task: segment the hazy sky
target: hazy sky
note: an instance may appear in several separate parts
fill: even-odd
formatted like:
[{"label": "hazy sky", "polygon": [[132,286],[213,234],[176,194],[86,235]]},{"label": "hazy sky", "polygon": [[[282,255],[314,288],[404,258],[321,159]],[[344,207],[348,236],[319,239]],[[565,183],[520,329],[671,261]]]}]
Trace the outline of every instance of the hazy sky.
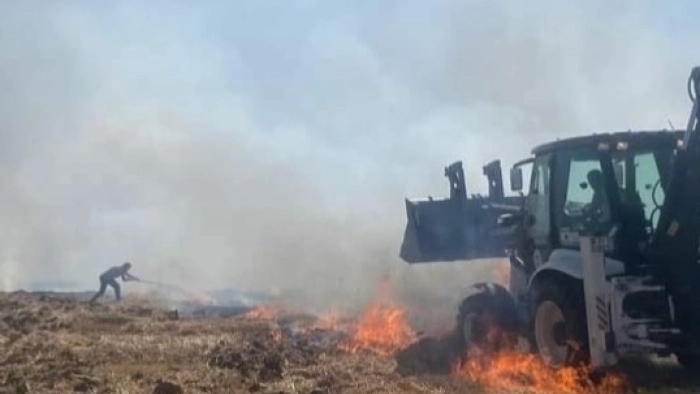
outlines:
[{"label": "hazy sky", "polygon": [[384,271],[405,269],[397,257],[404,221],[403,196],[446,195],[442,167],[457,159],[467,162],[469,190],[484,191],[480,165],[493,158],[504,157],[506,166],[527,154],[532,146],[553,138],[597,131],[666,128],[669,120],[683,128],[689,108],[684,81],[695,62],[699,30],[693,22],[700,6],[688,1],[665,6],[653,1],[565,1],[324,1],[62,1],[0,1],[0,288],[12,289],[48,279],[77,281],[91,286],[102,269],[129,259],[143,276],[199,286],[303,286],[326,291],[356,291],[360,284]]}]

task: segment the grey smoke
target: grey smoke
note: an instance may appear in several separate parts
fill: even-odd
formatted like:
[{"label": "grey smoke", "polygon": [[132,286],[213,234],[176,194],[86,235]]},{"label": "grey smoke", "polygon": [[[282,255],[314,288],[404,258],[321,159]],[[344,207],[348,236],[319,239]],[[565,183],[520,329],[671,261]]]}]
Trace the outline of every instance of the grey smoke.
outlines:
[{"label": "grey smoke", "polygon": [[294,3],[125,1],[113,4],[93,2],[0,2],[0,288],[15,289],[36,281],[71,280],[90,286],[103,268],[130,259],[142,276],[195,287],[302,288],[310,296],[328,303],[368,296],[380,275],[392,271],[415,296],[459,287],[474,279],[474,271],[464,265],[409,268],[396,257],[404,223],[403,197],[446,194],[442,167],[454,160],[466,160],[470,191],[484,192],[480,166],[491,158],[503,158],[505,166],[527,154],[533,145],[555,138],[597,131],[666,127],[669,119],[682,126],[688,106],[684,92],[685,76],[695,61],[689,49],[698,29],[677,27],[673,19],[692,10],[660,9],[650,2],[593,2],[437,1],[330,2],[309,0]]}]

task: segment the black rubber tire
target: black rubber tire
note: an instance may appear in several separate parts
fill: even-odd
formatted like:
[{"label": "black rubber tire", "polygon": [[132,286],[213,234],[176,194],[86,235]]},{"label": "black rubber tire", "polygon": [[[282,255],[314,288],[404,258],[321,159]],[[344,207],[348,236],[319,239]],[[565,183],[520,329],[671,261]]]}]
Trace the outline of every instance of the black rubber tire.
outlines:
[{"label": "black rubber tire", "polygon": [[[517,315],[517,309],[514,301],[508,290],[502,286],[494,283],[478,283],[471,286],[468,290],[468,294],[460,304],[457,320],[457,343],[462,356],[468,355],[471,350],[477,347],[484,351],[497,351],[507,345],[506,336],[517,335],[518,330]],[[471,337],[465,335],[467,320],[471,321]],[[488,333],[494,334],[495,329],[497,333],[496,338]],[[477,320],[470,317],[476,316]]]},{"label": "black rubber tire", "polygon": [[557,276],[543,279],[534,284],[533,292],[534,308],[531,321],[530,334],[530,340],[533,350],[542,356],[535,335],[537,312],[539,307],[546,301],[550,301],[557,305],[561,311],[564,318],[564,334],[567,345],[567,352],[566,361],[561,366],[577,366],[589,363],[590,357],[583,285],[581,281],[566,276]]}]

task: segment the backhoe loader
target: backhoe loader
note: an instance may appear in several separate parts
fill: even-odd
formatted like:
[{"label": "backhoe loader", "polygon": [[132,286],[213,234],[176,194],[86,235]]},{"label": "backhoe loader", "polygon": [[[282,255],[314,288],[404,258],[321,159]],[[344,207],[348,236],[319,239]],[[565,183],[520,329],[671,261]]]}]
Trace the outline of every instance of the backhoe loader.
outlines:
[{"label": "backhoe loader", "polygon": [[[618,132],[581,136],[545,143],[534,148],[530,156],[514,164],[510,170],[511,197],[504,194],[500,160],[482,167],[488,181],[488,195],[468,195],[461,161],[446,167],[450,193],[449,198],[405,199],[407,222],[399,256],[407,263],[414,264],[500,258],[510,261],[510,282],[507,288],[495,283],[473,283],[458,309],[456,327],[464,353],[483,344],[491,327],[520,336],[552,367],[584,363],[600,367],[614,365],[624,358],[639,355],[675,356],[682,366],[700,369],[700,169],[699,110],[700,67],[693,68],[686,87],[693,106],[685,131],[663,130]],[[529,169],[529,185],[525,191],[523,169]]]}]

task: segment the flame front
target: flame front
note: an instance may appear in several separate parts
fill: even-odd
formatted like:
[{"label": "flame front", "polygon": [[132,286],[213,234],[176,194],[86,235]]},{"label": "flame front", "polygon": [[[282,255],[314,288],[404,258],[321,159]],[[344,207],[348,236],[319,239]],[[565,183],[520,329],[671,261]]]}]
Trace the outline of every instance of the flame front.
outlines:
[{"label": "flame front", "polygon": [[345,350],[352,352],[356,352],[364,350],[369,350],[384,356],[390,355],[412,344],[416,339],[416,335],[407,323],[406,315],[404,311],[400,309],[379,305],[373,305],[362,316],[353,334],[351,341],[347,344],[343,346]]},{"label": "flame front", "polygon": [[464,363],[455,366],[453,371],[456,376],[467,379],[492,390],[511,392],[524,392],[542,394],[586,394],[590,393],[603,394],[622,393],[628,388],[626,380],[622,376],[615,374],[607,374],[598,382],[594,382],[591,377],[592,369],[585,367],[568,367],[553,369],[546,365],[537,355],[515,351],[509,351],[488,355],[477,351],[469,355]]},{"label": "flame front", "polygon": [[380,286],[380,295],[367,309],[359,319],[349,342],[341,346],[345,350],[351,352],[370,351],[383,356],[388,356],[409,346],[417,340],[417,335],[411,328],[409,324],[406,311],[399,307],[393,305],[390,288],[388,281],[383,281]]}]

